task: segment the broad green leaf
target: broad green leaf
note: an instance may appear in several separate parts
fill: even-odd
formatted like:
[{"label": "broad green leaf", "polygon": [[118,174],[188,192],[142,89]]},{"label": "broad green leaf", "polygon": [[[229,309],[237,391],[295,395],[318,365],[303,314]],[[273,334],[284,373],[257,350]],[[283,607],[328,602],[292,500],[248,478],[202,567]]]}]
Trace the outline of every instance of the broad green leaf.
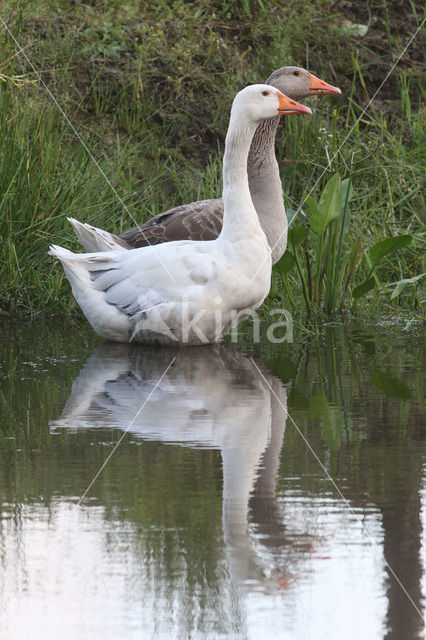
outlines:
[{"label": "broad green leaf", "polygon": [[369,251],[372,266],[371,267],[372,270],[379,265],[385,256],[395,252],[399,249],[408,246],[412,240],[412,235],[400,235],[398,236],[391,237],[376,243]]},{"label": "broad green leaf", "polygon": [[309,234],[309,228],[299,225],[294,225],[289,231],[288,236],[288,240],[290,244],[294,247],[299,246],[306,238]]},{"label": "broad green leaf", "polygon": [[[347,197],[348,203],[350,202],[353,196],[353,190],[351,178],[346,178],[341,181],[341,190],[342,196],[341,211],[343,212],[344,205]],[[347,195],[348,190],[349,188],[349,192],[348,197]]]},{"label": "broad green leaf", "polygon": [[352,296],[356,299],[357,299],[369,292],[375,285],[375,281],[374,277],[371,277],[360,285],[354,288],[352,292]]},{"label": "broad green leaf", "polygon": [[399,280],[397,283],[392,283],[392,286],[396,285],[394,289],[390,298],[391,300],[399,296],[407,286],[414,284],[425,276],[426,276],[426,272],[418,275],[412,278]]},{"label": "broad green leaf", "polygon": [[374,386],[382,392],[385,396],[397,398],[411,398],[411,391],[407,384],[400,379],[387,372],[380,371],[379,369],[375,368],[370,375],[370,379]]},{"label": "broad green leaf", "polygon": [[313,231],[319,235],[323,234],[326,228],[331,222],[339,217],[341,210],[342,193],[341,188],[341,182],[339,174],[335,173],[325,186],[321,195],[318,209],[312,213],[311,220],[311,227]]},{"label": "broad green leaf", "polygon": [[351,210],[349,204],[347,204],[347,205],[344,217],[343,219],[343,214],[340,222],[340,226],[342,230],[343,237],[345,236],[349,228],[351,217]]},{"label": "broad green leaf", "polygon": [[318,203],[316,199],[312,196],[307,196],[305,200],[305,203],[306,207],[312,215],[318,212]]},{"label": "broad green leaf", "polygon": [[349,253],[347,273],[350,277],[354,271],[356,267],[358,258],[362,248],[361,238],[358,236],[356,240],[351,248]]},{"label": "broad green leaf", "polygon": [[340,176],[337,171],[330,179],[325,186],[321,195],[318,208],[321,210],[326,210],[335,204],[335,198],[338,197],[339,203],[338,201],[339,206],[334,208],[336,208],[338,213],[334,215],[339,215],[341,210],[341,181]]},{"label": "broad green leaf", "polygon": [[288,249],[276,264],[274,268],[278,270],[282,276],[286,274],[291,271],[295,264],[295,259],[292,253]]},{"label": "broad green leaf", "polygon": [[296,210],[290,208],[286,208],[286,215],[288,223],[288,224],[289,229],[292,225],[297,212]]},{"label": "broad green leaf", "polygon": [[[351,215],[350,208],[349,204],[353,196],[353,190],[351,180],[350,178],[347,178],[342,181],[341,186],[341,210],[340,217],[342,221],[342,231],[343,235],[345,235],[349,227]],[[346,197],[347,198],[346,211],[345,210]],[[342,219],[344,214],[344,220]]]}]

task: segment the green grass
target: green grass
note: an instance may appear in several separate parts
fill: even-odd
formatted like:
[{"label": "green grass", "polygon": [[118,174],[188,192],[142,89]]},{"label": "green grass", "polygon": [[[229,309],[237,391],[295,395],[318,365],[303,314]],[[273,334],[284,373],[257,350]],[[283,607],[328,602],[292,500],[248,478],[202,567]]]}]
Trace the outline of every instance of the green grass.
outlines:
[{"label": "green grass", "polygon": [[[0,24],[0,309],[13,315],[78,312],[62,270],[46,254],[51,241],[79,250],[65,217],[70,216],[118,232],[169,207],[202,198],[221,196],[221,154],[233,95],[246,83],[264,80],[274,68],[293,63],[308,67],[343,90],[342,98],[309,100],[314,112],[313,118],[285,118],[285,137],[280,133],[277,146],[287,207],[298,212],[293,224],[308,229],[297,253],[298,263],[284,275],[275,270],[269,305],[278,302],[290,308],[330,311],[340,306],[367,313],[404,310],[415,313],[421,306],[424,197],[425,135],[424,90],[421,86],[422,36],[421,32],[366,112],[362,111],[424,17],[419,2],[405,2],[397,11],[391,2],[371,1],[372,19],[366,37],[348,36],[342,20],[367,24],[368,14],[364,8],[344,9],[328,0],[286,3],[273,0],[153,3],[122,2],[72,4],[57,0],[53,2],[3,2],[0,14],[43,79],[42,83],[8,32]],[[350,225],[341,241],[337,221],[321,236],[310,231],[309,194],[318,201],[323,188],[337,170],[342,178],[351,178]],[[386,255],[372,271],[371,248],[388,237],[410,235],[410,244]],[[355,251],[356,259],[348,288],[337,291],[334,276]],[[357,300],[353,290],[373,277],[375,289]],[[49,88],[78,133],[79,140],[53,101],[43,83]],[[322,295],[309,296],[309,286]]]}]

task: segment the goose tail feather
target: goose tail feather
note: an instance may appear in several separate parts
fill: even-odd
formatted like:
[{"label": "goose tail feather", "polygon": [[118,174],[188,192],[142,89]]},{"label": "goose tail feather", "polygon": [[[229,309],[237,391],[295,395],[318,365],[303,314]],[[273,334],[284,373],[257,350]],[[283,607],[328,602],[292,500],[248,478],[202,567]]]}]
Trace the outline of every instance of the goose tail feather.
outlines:
[{"label": "goose tail feather", "polygon": [[73,218],[67,218],[73,227],[79,241],[87,252],[102,252],[114,250],[125,251],[126,247],[119,243],[114,235],[93,226],[87,223],[82,223]]},{"label": "goose tail feather", "polygon": [[66,274],[72,286],[74,292],[74,287],[80,288],[82,285],[92,289],[92,285],[89,270],[85,266],[82,259],[82,254],[75,254],[71,251],[63,247],[56,245],[51,245],[49,248],[48,254],[60,260],[64,268]]},{"label": "goose tail feather", "polygon": [[62,247],[52,244],[49,249],[49,254],[60,260],[71,286],[73,294],[84,314],[96,332],[104,338],[121,342],[128,342],[129,322],[128,317],[124,314],[114,305],[106,301],[104,292],[95,285],[93,272],[98,273],[108,272],[111,264],[111,254],[100,253],[76,254]]}]

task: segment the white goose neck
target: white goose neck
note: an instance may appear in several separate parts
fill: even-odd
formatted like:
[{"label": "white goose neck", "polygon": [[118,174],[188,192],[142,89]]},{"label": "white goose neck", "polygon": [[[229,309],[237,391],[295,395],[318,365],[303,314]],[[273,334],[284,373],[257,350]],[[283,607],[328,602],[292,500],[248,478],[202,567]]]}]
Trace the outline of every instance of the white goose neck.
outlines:
[{"label": "white goose neck", "polygon": [[225,143],[225,151],[223,163],[223,191],[224,211],[223,226],[221,236],[226,236],[250,232],[257,232],[260,228],[258,217],[250,193],[247,170],[247,160],[250,147],[256,128],[257,124],[242,118],[236,113],[231,113],[231,117]]}]

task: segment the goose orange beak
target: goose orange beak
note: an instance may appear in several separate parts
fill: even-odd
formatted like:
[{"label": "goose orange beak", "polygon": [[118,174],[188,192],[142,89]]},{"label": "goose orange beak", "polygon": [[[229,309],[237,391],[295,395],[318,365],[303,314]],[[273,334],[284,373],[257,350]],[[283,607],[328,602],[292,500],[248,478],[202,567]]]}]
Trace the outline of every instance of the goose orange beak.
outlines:
[{"label": "goose orange beak", "polygon": [[281,92],[277,91],[279,102],[278,113],[281,115],[294,114],[298,114],[303,113],[312,114],[311,108],[296,102],[283,94]]},{"label": "goose orange beak", "polygon": [[310,95],[325,94],[341,94],[341,90],[338,88],[329,84],[312,74],[309,74],[310,78]]}]

